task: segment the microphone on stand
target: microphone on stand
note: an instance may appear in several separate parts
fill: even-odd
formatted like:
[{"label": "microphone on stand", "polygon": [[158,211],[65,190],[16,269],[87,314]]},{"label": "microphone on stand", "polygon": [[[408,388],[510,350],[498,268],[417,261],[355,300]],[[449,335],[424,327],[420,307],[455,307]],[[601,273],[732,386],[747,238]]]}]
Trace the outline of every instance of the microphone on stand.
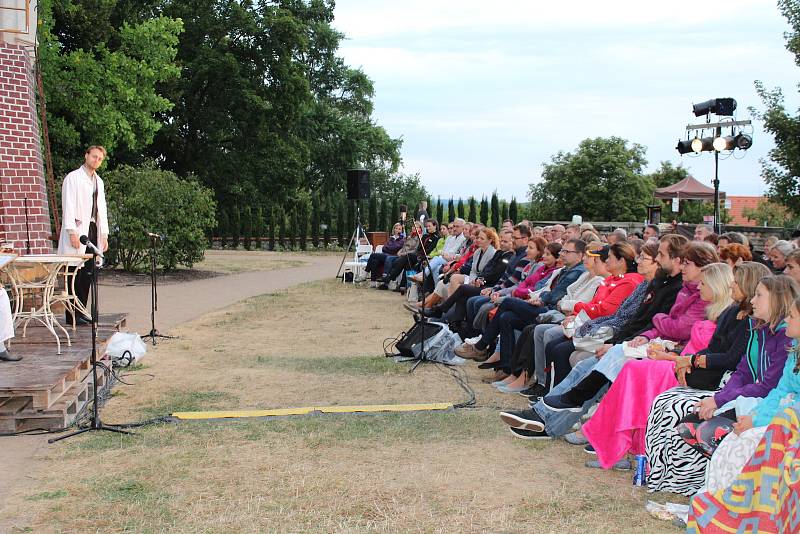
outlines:
[{"label": "microphone on stand", "polygon": [[94,252],[98,256],[103,259],[104,257],[100,249],[93,244],[86,235],[82,235],[79,239],[81,243]]}]

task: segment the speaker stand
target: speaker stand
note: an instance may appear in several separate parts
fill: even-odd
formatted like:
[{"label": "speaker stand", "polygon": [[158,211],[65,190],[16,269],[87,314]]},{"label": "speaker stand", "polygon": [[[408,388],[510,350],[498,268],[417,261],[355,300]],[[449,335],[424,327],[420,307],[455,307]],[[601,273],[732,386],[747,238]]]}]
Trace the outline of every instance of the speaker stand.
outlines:
[{"label": "speaker stand", "polygon": [[[351,239],[345,252],[336,275],[336,278],[343,278],[344,274],[342,270],[349,254],[355,245],[355,250],[357,251],[358,244],[360,244],[362,236],[366,243],[372,245],[369,241],[365,230],[360,219],[360,202],[356,199],[356,226],[351,237]],[[358,259],[356,256],[356,262]]]}]

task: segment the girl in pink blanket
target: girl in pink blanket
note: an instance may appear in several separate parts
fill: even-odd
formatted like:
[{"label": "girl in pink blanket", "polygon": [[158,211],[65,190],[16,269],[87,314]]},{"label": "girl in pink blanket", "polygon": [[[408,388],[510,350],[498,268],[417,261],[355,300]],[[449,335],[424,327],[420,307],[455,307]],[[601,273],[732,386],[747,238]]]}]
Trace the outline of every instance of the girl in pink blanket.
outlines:
[{"label": "girl in pink blanket", "polygon": [[[659,394],[678,385],[675,373],[675,362],[678,354],[662,352],[654,353],[650,352],[650,359],[629,361],[624,366],[599,405],[597,411],[581,430],[596,452],[600,467],[607,469],[612,467],[625,468],[620,462],[628,452],[635,454],[645,454],[645,430],[652,400]],[[701,298],[706,304],[706,320],[695,323],[692,328],[690,340],[680,355],[694,354],[706,348],[715,332],[717,318],[732,305],[731,288],[735,278],[729,265],[721,263],[713,263],[701,268],[702,275],[699,288]]]}]

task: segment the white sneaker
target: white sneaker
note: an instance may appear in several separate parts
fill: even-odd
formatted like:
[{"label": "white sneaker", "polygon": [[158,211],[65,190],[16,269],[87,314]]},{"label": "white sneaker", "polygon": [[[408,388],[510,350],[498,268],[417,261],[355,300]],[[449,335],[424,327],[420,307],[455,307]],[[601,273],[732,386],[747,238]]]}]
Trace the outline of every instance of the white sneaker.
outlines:
[{"label": "white sneaker", "polygon": [[467,344],[474,345],[480,340],[482,336],[478,335],[480,336],[478,336],[471,338],[465,339],[465,343]]}]

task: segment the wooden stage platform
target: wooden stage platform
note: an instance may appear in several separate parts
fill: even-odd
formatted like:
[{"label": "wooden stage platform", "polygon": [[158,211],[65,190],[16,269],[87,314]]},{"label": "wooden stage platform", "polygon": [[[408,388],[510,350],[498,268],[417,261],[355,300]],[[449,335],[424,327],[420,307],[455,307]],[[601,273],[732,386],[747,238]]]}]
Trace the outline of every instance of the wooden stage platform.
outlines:
[{"label": "wooden stage platform", "polygon": [[[73,330],[67,327],[73,344],[69,347],[62,338],[62,354],[58,355],[55,340],[49,331],[31,321],[26,337],[22,339],[20,327],[10,346],[12,352],[24,358],[18,362],[0,362],[0,434],[22,432],[37,429],[56,430],[69,426],[91,399],[92,380],[91,365],[91,325],[80,326]],[[126,314],[101,315],[98,330],[98,359],[102,358],[106,341],[117,331],[125,327]],[[98,371],[98,388],[109,386],[106,375],[100,367]]]}]

